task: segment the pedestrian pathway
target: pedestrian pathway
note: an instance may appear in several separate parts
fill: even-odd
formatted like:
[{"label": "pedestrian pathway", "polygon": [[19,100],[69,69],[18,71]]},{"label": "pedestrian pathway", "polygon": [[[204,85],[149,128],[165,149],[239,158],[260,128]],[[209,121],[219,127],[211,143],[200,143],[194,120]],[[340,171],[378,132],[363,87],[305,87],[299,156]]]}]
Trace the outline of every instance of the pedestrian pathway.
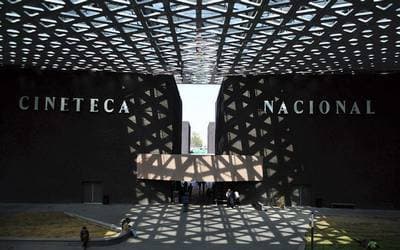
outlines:
[{"label": "pedestrian pathway", "polygon": [[[68,211],[109,223],[118,223],[121,218],[130,217],[134,222],[134,226],[137,230],[137,238],[131,238],[121,244],[113,246],[107,246],[107,249],[126,249],[130,248],[141,249],[165,249],[169,248],[198,249],[246,249],[250,247],[254,249],[288,249],[299,250],[304,246],[303,237],[308,227],[310,209],[290,208],[282,210],[275,208],[270,208],[266,211],[258,211],[249,205],[231,209],[220,205],[191,205],[188,212],[183,212],[181,205],[165,204],[139,205],[98,205],[92,206],[81,204],[59,205],[34,205],[30,206],[26,205],[25,208],[31,211],[56,210]],[[53,242],[48,248],[46,244],[36,243],[32,244],[18,243],[18,249],[79,249],[79,246],[66,246],[60,245],[56,248]],[[8,209],[4,206],[0,206],[0,212],[21,210],[25,206],[9,205]],[[0,248],[5,249],[15,243],[0,242]],[[92,248],[93,249],[105,249],[101,247]]]},{"label": "pedestrian pathway", "polygon": [[298,245],[303,243],[302,237],[306,231],[309,217],[309,211],[293,208],[282,210],[270,208],[268,211],[257,211],[253,207],[248,205],[233,209],[215,205],[203,205],[191,206],[188,213],[183,213],[180,206],[170,205],[161,205],[159,206],[136,206],[130,210],[129,216],[133,220],[138,231],[138,239],[132,239],[131,242],[142,242],[148,240],[155,242],[169,244],[173,243],[186,244],[202,243],[217,244],[250,244],[254,243],[279,244],[289,244]]}]

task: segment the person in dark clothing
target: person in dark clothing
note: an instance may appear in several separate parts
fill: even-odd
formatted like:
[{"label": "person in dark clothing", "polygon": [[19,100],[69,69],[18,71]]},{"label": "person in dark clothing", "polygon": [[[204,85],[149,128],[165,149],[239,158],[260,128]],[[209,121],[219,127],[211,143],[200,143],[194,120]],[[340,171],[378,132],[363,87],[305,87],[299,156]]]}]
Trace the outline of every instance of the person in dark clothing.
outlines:
[{"label": "person in dark clothing", "polygon": [[185,181],[183,185],[183,193],[184,193],[188,191],[188,183]]},{"label": "person in dark clothing", "polygon": [[82,228],[80,233],[80,237],[82,244],[83,249],[86,249],[88,245],[89,239],[89,232],[85,226],[83,227]]},{"label": "person in dark clothing", "polygon": [[197,183],[198,187],[198,194],[200,197],[201,193],[201,188],[202,182],[198,181]]},{"label": "person in dark clothing", "polygon": [[212,192],[211,193],[213,202],[215,199],[216,201],[216,184],[214,183],[213,182],[211,190]]},{"label": "person in dark clothing", "polygon": [[179,198],[177,199],[179,199],[179,203],[180,203],[182,202],[181,197],[182,197],[184,192],[183,193],[183,189],[180,181],[177,181],[177,186],[179,194]]},{"label": "person in dark clothing", "polygon": [[188,188],[189,198],[190,199],[191,199],[193,187],[192,183],[190,183]]},{"label": "person in dark clothing", "polygon": [[188,192],[185,192],[182,198],[183,208],[183,212],[187,212],[188,211],[189,203],[189,196]]},{"label": "person in dark clothing", "polygon": [[207,188],[206,193],[207,201],[208,203],[212,202],[212,192],[210,188]]},{"label": "person in dark clothing", "polygon": [[235,196],[234,192],[231,191],[228,198],[228,203],[231,208],[234,208],[235,206]]}]

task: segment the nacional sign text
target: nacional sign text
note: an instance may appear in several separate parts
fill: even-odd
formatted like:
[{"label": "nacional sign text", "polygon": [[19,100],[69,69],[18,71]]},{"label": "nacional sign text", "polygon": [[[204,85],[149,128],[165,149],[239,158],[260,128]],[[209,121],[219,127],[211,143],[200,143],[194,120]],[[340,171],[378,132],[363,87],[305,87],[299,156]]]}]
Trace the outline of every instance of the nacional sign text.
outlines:
[{"label": "nacional sign text", "polygon": [[371,115],[376,113],[373,109],[371,100],[366,100],[363,102],[340,100],[331,101],[325,100],[317,101],[311,100],[305,101],[301,100],[297,100],[291,103],[283,101],[265,100],[264,103],[264,112],[268,114],[275,114],[282,115],[291,113],[298,114],[326,114],[331,113],[338,114],[366,114]]}]

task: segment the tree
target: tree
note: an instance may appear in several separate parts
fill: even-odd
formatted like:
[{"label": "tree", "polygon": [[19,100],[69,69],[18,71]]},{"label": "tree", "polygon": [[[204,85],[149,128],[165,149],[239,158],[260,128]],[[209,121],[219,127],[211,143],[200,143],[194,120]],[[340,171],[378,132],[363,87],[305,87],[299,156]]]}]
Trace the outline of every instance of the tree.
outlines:
[{"label": "tree", "polygon": [[202,147],[203,145],[203,143],[199,133],[195,132],[193,132],[191,136],[191,147]]}]

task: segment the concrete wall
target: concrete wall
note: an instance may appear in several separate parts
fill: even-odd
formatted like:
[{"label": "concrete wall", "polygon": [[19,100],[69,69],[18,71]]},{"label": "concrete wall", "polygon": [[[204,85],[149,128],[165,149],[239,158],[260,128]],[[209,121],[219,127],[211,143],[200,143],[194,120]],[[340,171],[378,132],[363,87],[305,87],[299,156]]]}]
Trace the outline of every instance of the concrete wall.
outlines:
[{"label": "concrete wall", "polygon": [[[111,202],[138,202],[165,201],[169,195],[169,182],[137,181],[134,173],[136,169],[134,162],[137,153],[180,153],[181,131],[181,105],[176,86],[172,77],[162,76],[153,77],[145,75],[83,72],[67,72],[24,70],[12,68],[1,68],[2,88],[0,96],[0,135],[1,139],[0,158],[0,201],[15,202],[81,202],[83,198],[83,182],[101,182],[104,195],[108,195]],[[21,111],[18,107],[19,96],[92,97],[101,99],[112,98],[118,103],[127,100],[131,114],[107,113],[101,110],[96,113],[91,113],[87,104],[83,103],[81,112],[44,111],[43,106],[36,110]]]},{"label": "concrete wall", "polygon": [[[400,178],[400,123],[397,96],[399,92],[398,74],[384,75],[370,75],[295,76],[229,77],[222,85],[218,100],[217,112],[216,139],[217,154],[251,154],[264,156],[264,181],[255,185],[243,183],[234,187],[247,194],[248,200],[261,200],[267,203],[283,195],[287,202],[300,203],[299,198],[300,193],[303,204],[330,206],[334,202],[355,203],[357,207],[380,208],[400,208],[399,199],[396,198],[400,190],[399,182]],[[376,115],[365,115],[309,114],[297,115],[292,113],[287,115],[273,115],[264,113],[263,101],[272,99],[279,101],[293,102],[298,99],[307,101],[312,99],[316,101],[326,100],[333,101],[337,99],[364,103],[367,98],[372,100]]]}]

